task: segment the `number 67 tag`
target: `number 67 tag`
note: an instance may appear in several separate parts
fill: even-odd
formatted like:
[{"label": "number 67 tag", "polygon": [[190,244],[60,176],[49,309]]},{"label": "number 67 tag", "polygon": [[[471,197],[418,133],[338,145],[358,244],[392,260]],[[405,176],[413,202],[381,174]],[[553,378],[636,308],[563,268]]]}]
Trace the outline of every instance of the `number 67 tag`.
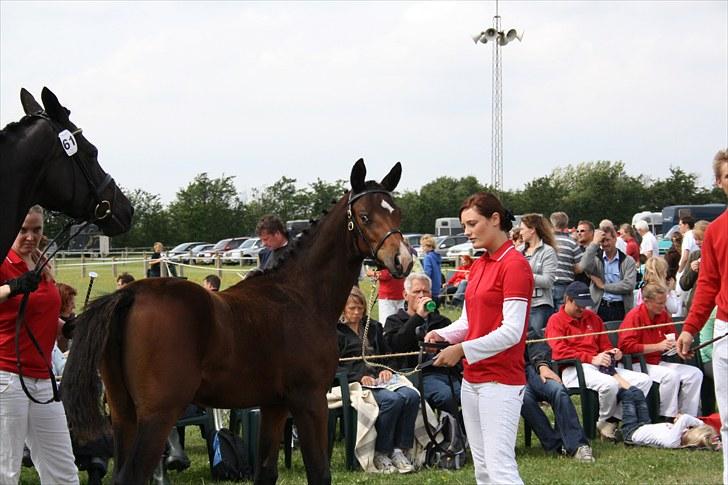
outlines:
[{"label": "number 67 tag", "polygon": [[69,157],[77,153],[78,149],[76,141],[74,135],[68,130],[64,130],[57,134],[63,148]]}]

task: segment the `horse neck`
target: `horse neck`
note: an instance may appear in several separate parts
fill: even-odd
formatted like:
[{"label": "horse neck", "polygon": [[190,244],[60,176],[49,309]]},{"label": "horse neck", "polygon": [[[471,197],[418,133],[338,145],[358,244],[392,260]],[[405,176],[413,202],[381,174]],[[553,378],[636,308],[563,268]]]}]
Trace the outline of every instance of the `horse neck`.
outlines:
[{"label": "horse neck", "polygon": [[39,119],[26,127],[23,133],[15,133],[8,135],[8,139],[4,140],[0,149],[2,156],[2,164],[0,164],[0,192],[3,202],[7,204],[0,213],[0,258],[4,258],[16,236],[28,211],[32,205],[39,202],[40,183],[49,159],[48,154],[52,147],[46,124]]},{"label": "horse neck", "polygon": [[308,236],[309,240],[304,242],[300,252],[290,259],[282,270],[291,276],[291,284],[298,286],[297,291],[322,312],[331,314],[329,321],[332,326],[345,304],[352,287],[357,281],[363,257],[355,247],[355,233],[347,230],[346,201],[342,198],[317,225]]}]

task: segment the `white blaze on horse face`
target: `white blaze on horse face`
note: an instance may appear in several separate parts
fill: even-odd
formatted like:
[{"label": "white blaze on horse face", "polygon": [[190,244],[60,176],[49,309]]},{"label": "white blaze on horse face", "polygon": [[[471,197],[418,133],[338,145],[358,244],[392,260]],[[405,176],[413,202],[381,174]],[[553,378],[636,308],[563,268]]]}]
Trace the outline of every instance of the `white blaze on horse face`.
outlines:
[{"label": "white blaze on horse face", "polygon": [[389,211],[390,214],[394,212],[395,209],[385,200],[382,200],[381,203],[381,207]]}]

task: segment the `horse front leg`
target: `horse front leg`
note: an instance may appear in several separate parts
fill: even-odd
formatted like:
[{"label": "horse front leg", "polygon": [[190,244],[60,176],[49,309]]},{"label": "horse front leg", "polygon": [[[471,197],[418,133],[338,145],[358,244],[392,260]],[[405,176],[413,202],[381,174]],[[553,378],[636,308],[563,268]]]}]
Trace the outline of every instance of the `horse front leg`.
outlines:
[{"label": "horse front leg", "polygon": [[273,406],[261,407],[261,423],[259,444],[254,483],[257,485],[272,485],[276,483],[278,476],[278,455],[285,422],[288,416],[288,411],[285,407]]},{"label": "horse front leg", "polygon": [[330,466],[328,452],[328,438],[327,427],[328,407],[324,391],[319,393],[308,393],[304,396],[297,396],[296,403],[292,407],[292,413],[298,430],[299,440],[306,470],[308,485],[331,485]]}]

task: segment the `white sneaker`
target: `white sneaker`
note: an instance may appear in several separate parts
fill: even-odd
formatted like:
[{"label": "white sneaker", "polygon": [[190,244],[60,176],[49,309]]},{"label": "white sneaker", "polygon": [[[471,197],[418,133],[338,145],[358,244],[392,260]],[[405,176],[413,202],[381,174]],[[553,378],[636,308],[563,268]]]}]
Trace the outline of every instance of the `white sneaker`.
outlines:
[{"label": "white sneaker", "polygon": [[375,451],[374,460],[374,464],[377,469],[380,473],[387,474],[396,473],[397,469],[390,458],[386,455]]},{"label": "white sneaker", "polygon": [[595,462],[595,461],[591,447],[588,445],[583,445],[578,448],[573,456],[574,459],[579,462],[591,463]]},{"label": "white sneaker", "polygon": [[414,468],[410,461],[400,449],[395,449],[391,455],[391,461],[399,472],[400,474],[404,474],[413,472]]}]

